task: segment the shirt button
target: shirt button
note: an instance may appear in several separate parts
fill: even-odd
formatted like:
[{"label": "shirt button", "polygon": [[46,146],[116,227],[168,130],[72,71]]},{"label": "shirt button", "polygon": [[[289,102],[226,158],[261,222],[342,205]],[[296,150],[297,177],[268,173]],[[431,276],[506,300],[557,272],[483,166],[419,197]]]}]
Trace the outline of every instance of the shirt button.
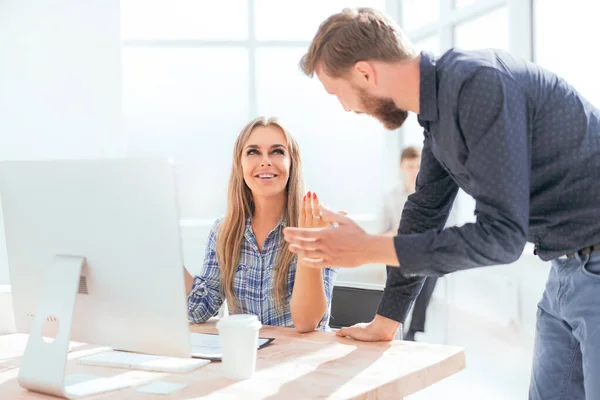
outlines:
[{"label": "shirt button", "polygon": [[534,250],[533,253],[535,255],[537,255],[537,250],[540,246],[540,241],[538,241],[536,240],[534,244],[535,244]]}]

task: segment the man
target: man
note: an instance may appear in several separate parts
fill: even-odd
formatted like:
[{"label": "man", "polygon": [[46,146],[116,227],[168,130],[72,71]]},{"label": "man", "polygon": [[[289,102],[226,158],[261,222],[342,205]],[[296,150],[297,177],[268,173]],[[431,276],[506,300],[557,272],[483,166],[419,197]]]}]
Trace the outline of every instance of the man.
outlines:
[{"label": "man", "polygon": [[[315,230],[290,228],[284,234],[293,251],[316,267],[360,265],[375,262],[393,265],[374,321],[339,330],[338,334],[365,341],[390,340],[420,290],[425,276],[438,276],[458,270],[513,262],[519,258],[527,241],[533,242],[541,260],[552,260],[552,267],[538,313],[530,393],[530,399],[600,399],[600,274],[600,112],[566,82],[550,72],[500,51],[487,50],[466,52],[451,49],[438,59],[428,52],[417,53],[401,31],[388,17],[367,8],[336,13],[322,23],[300,65],[309,77],[315,73],[327,92],[338,97],[345,110],[373,115],[390,130],[400,128],[409,110],[416,113],[424,132],[422,160],[415,193],[407,199],[397,237],[369,235],[349,219],[323,209],[323,217],[334,222],[333,227]],[[459,186],[476,200],[476,222],[442,229]]]},{"label": "man", "polygon": [[[384,196],[384,201],[382,213],[380,217],[380,233],[389,236],[395,236],[400,222],[403,208],[408,196],[415,192],[416,180],[421,160],[421,154],[420,150],[413,146],[408,146],[401,152],[400,163],[400,169],[402,176],[402,182],[396,186]],[[417,333],[421,333],[425,331],[426,316],[427,309],[438,278],[434,276],[430,276],[426,278],[422,288],[413,305],[410,327],[404,336],[404,340],[414,341]]]},{"label": "man", "polygon": [[420,150],[413,146],[408,146],[401,152],[400,161],[400,172],[402,176],[402,182],[396,186],[384,196],[384,202],[382,211],[379,220],[380,225],[379,230],[384,235],[395,236],[396,234],[403,208],[408,196],[415,191],[416,181],[421,159],[421,155]]}]

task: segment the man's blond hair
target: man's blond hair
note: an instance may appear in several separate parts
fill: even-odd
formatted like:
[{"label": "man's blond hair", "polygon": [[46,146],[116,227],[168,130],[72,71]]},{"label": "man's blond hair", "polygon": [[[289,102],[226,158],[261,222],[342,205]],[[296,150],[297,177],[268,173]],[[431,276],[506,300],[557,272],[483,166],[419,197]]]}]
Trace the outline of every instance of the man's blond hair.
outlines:
[{"label": "man's blond hair", "polygon": [[325,74],[335,78],[344,77],[354,65],[359,61],[375,60],[387,62],[394,62],[406,60],[417,56],[413,46],[396,23],[382,13],[370,8],[346,8],[342,12],[332,15],[322,23],[312,41],[308,51],[301,59],[300,66],[305,74],[312,77],[319,65],[323,66]]}]

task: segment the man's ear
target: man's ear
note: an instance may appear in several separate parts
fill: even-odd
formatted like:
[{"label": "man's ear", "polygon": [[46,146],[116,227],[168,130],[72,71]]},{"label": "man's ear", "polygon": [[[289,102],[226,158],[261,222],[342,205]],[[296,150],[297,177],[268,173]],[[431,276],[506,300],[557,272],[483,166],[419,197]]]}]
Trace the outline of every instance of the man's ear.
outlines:
[{"label": "man's ear", "polygon": [[354,70],[355,74],[362,83],[366,83],[367,85],[375,87],[376,85],[376,72],[373,65],[367,61],[359,61],[354,65]]}]

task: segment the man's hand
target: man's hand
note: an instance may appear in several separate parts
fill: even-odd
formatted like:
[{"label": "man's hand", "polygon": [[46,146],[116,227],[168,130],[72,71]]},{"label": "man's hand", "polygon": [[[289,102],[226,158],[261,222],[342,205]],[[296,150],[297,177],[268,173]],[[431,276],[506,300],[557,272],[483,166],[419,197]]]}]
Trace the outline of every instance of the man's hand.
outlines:
[{"label": "man's hand", "polygon": [[379,315],[376,315],[375,319],[369,323],[359,323],[349,327],[340,329],[336,333],[337,336],[350,337],[356,340],[369,342],[370,341],[390,341],[394,339],[397,329],[402,325],[398,322]]},{"label": "man's hand", "polygon": [[321,268],[328,267],[340,267],[351,268],[370,263],[381,263],[391,266],[398,266],[399,262],[396,254],[392,237],[369,235],[358,225],[349,218],[340,213],[335,213],[321,206],[321,217],[331,226],[316,228],[293,228],[289,227],[284,229],[284,239],[290,243],[289,250],[297,254],[300,260],[305,265]]},{"label": "man's hand", "polygon": [[317,267],[355,267],[369,262],[364,251],[364,245],[369,236],[363,229],[343,214],[333,212],[321,206],[320,217],[328,225],[316,228],[284,228],[284,239],[290,243],[289,249],[298,255],[299,259],[306,265]]}]

